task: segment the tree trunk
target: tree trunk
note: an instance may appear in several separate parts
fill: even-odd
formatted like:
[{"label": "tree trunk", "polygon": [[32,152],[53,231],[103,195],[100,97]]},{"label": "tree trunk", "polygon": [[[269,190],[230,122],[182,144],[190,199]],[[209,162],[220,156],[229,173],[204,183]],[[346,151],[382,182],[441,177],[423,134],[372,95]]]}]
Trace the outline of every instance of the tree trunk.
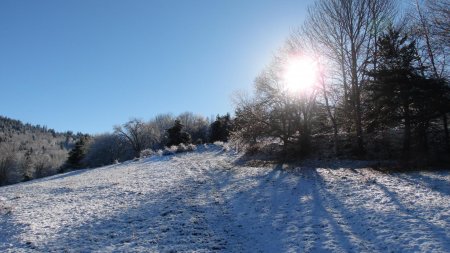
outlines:
[{"label": "tree trunk", "polygon": [[365,153],[363,137],[362,124],[361,107],[359,95],[359,91],[358,93],[358,97],[356,103],[355,113],[356,115],[356,130],[357,138],[358,150],[358,154],[361,155]]},{"label": "tree trunk", "polygon": [[420,150],[426,154],[428,153],[428,139],[427,130],[429,126],[429,122],[422,122],[419,126],[418,130],[419,143],[420,147],[419,145]]},{"label": "tree trunk", "polygon": [[333,150],[336,157],[338,154],[338,130],[336,120],[331,111],[327,94],[326,95],[325,85],[322,79],[322,87],[325,101],[328,115],[332,123],[333,131]]},{"label": "tree trunk", "polygon": [[351,46],[352,56],[352,65],[351,69],[352,75],[351,74],[352,80],[352,97],[354,109],[354,118],[356,130],[357,148],[357,153],[361,156],[364,152],[364,145],[362,131],[362,125],[361,106],[360,89],[358,80],[357,67],[357,56],[355,46],[353,41]]},{"label": "tree trunk", "polygon": [[411,130],[411,121],[410,117],[409,104],[406,102],[405,102],[403,107],[404,111],[403,113],[404,121],[404,129],[403,148],[403,158],[406,160],[410,159],[409,158],[410,150]]},{"label": "tree trunk", "polygon": [[447,115],[445,112],[443,115],[443,122],[445,137],[445,143],[447,148],[447,152],[449,152],[450,154],[450,150],[449,135],[448,122]]}]

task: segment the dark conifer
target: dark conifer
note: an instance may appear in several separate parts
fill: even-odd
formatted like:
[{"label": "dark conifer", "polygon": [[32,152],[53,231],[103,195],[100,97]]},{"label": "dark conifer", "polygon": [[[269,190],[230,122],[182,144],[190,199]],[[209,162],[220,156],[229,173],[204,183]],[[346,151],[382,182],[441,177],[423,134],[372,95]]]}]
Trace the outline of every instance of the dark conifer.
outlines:
[{"label": "dark conifer", "polygon": [[225,142],[228,141],[229,136],[232,129],[232,124],[231,119],[229,114],[225,114],[227,115],[221,116],[218,115],[215,121],[211,124],[210,141],[213,142],[217,141],[221,141]]},{"label": "dark conifer", "polygon": [[82,135],[79,140],[75,143],[75,147],[69,152],[69,156],[68,158],[67,165],[72,168],[79,168],[83,166],[82,161],[86,154],[87,150],[87,146],[89,139],[90,138],[86,135]]},{"label": "dark conifer", "polygon": [[430,120],[439,116],[439,109],[442,108],[448,98],[448,88],[443,81],[430,78],[425,75],[426,71],[419,63],[415,41],[409,39],[407,35],[402,35],[401,31],[397,30],[393,28],[389,28],[387,32],[380,37],[378,41],[379,51],[375,56],[378,63],[378,68],[368,73],[374,79],[368,83],[367,88],[370,96],[369,105],[369,110],[367,115],[370,122],[368,126],[374,128],[387,127],[389,128],[403,126],[403,157],[408,160],[412,143],[413,131],[416,130],[416,135],[419,145],[426,151],[427,146],[426,135]]},{"label": "dark conifer", "polygon": [[180,120],[175,120],[174,124],[171,128],[167,129],[168,137],[168,141],[167,145],[169,146],[178,145],[181,143],[185,143],[186,144],[191,142],[191,138],[189,134],[185,132],[182,131],[183,127],[185,127],[181,124]]}]

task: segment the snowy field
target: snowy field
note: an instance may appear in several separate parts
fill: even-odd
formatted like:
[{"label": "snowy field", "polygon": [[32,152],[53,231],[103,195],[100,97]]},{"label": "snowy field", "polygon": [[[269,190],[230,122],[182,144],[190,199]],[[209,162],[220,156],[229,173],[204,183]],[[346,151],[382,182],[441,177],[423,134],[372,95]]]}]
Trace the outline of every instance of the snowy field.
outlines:
[{"label": "snowy field", "polygon": [[284,252],[450,252],[450,171],[385,174],[350,163],[334,164],[333,168],[321,168],[317,166],[286,168],[282,166],[264,167],[246,167],[236,165],[234,156],[220,151],[215,147],[205,151],[153,158],[90,170],[82,170],[0,188],[0,252]]}]

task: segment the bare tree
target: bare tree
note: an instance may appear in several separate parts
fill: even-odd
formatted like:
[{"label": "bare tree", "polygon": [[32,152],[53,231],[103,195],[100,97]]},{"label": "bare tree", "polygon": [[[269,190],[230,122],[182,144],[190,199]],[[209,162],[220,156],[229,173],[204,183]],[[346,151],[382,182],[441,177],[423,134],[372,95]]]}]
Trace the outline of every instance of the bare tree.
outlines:
[{"label": "bare tree", "polygon": [[181,123],[184,127],[184,131],[185,131],[190,134],[191,137],[194,142],[205,142],[207,138],[208,124],[208,122],[206,118],[200,115],[195,115],[194,113],[190,112],[185,112],[181,114],[176,118],[181,121]]},{"label": "bare tree", "polygon": [[431,22],[433,25],[433,34],[440,40],[440,44],[446,47],[450,47],[450,1],[446,0],[427,0],[426,5],[430,13]]},{"label": "bare tree", "polygon": [[[411,32],[415,37],[423,65],[429,67],[432,76],[436,78],[443,78],[447,75],[448,61],[447,51],[450,47],[449,43],[450,41],[444,42],[445,41],[436,30],[439,25],[435,18],[436,12],[429,6],[440,1],[434,0],[429,0],[424,3],[418,0],[416,0],[413,8],[407,16],[407,18],[413,22],[409,22]],[[448,22],[450,22],[450,16],[448,16]]]},{"label": "bare tree", "polygon": [[[415,37],[420,56],[420,60],[423,71],[430,69],[429,75],[436,79],[445,80],[449,79],[448,65],[449,67],[448,51],[450,47],[450,2],[442,0],[428,0],[422,1],[416,0],[413,9],[409,10],[407,18],[413,22],[409,22],[411,32]],[[450,150],[449,135],[447,112],[445,108],[441,108],[442,121],[445,137],[445,142],[448,150]]]},{"label": "bare tree", "polygon": [[88,150],[83,162],[89,166],[96,167],[114,163],[116,161],[128,159],[133,158],[128,156],[130,155],[128,146],[124,139],[117,135],[113,134],[102,134],[100,135],[94,136],[88,148]]},{"label": "bare tree", "polygon": [[140,153],[145,147],[148,142],[145,135],[145,125],[143,121],[138,119],[132,119],[126,123],[121,126],[114,126],[114,132],[118,135],[124,138],[130,145],[136,157],[138,157]]},{"label": "bare tree", "polygon": [[156,126],[156,127],[164,132],[164,131],[172,126],[175,119],[173,115],[168,113],[169,114],[160,114],[156,115],[152,121]]},{"label": "bare tree", "polygon": [[[336,37],[327,38],[326,36],[319,36],[320,39],[326,39],[321,42],[327,43],[331,46],[334,42],[342,45],[342,47],[338,47],[339,50],[329,51],[329,49],[336,49],[336,47],[326,47],[317,42],[317,31],[313,30],[318,26],[312,26],[311,29],[306,29],[306,27],[293,33],[287,41],[287,46],[290,51],[305,52],[313,57],[319,66],[318,85],[317,89],[321,94],[323,99],[321,102],[325,104],[325,109],[333,131],[333,150],[336,156],[338,153],[338,133],[339,131],[337,113],[339,100],[343,102],[344,108],[348,108],[347,103],[349,94],[345,71],[344,59],[342,52],[344,46],[342,32]],[[337,69],[327,68],[328,65],[332,65],[333,62],[337,62],[341,63]],[[344,85],[336,85],[335,79],[338,79],[341,77],[343,78],[336,82]],[[308,21],[314,20],[314,22],[318,21],[317,16]],[[343,93],[339,92],[343,87]],[[344,109],[344,112],[349,111]]]},{"label": "bare tree", "polygon": [[254,84],[255,88],[255,92],[254,97],[240,101],[237,106],[235,124],[238,130],[233,133],[234,138],[238,134],[245,138],[248,143],[254,144],[259,140],[276,139],[281,142],[285,151],[287,151],[288,147],[292,147],[298,151],[306,154],[309,150],[310,139],[316,99],[316,90],[313,88],[307,91],[295,92],[288,89],[288,85],[284,77],[285,65],[289,62],[292,52],[288,49],[282,49],[274,58],[272,62],[256,79]]},{"label": "bare tree", "polygon": [[[358,150],[362,152],[364,148],[362,117],[362,99],[361,94],[362,88],[367,78],[365,74],[368,67],[368,58],[377,50],[374,46],[377,35],[392,17],[395,4],[393,0],[318,0],[309,10],[309,15],[301,31],[300,36],[307,36],[310,43],[316,44],[316,48],[320,48],[319,53],[334,63],[332,64],[335,77],[339,77],[341,81],[343,89],[343,98],[344,112],[351,113],[356,134],[356,141]],[[373,67],[376,68],[376,62]]]}]

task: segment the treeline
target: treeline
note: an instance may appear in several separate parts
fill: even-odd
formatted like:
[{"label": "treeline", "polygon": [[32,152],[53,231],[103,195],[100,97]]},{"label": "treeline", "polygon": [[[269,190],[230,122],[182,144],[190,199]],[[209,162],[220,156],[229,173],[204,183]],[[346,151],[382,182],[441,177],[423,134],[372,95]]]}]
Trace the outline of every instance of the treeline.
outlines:
[{"label": "treeline", "polygon": [[[288,38],[286,43],[266,69],[255,79],[255,94],[236,97],[235,130],[232,135],[234,142],[252,152],[258,151],[293,158],[311,155],[322,157],[348,157],[409,160],[420,159],[441,161],[448,158],[449,144],[448,118],[450,110],[449,74],[450,24],[450,2],[445,0],[414,1],[406,9],[400,9],[397,0],[317,0],[308,10],[308,15],[303,25]],[[315,86],[295,91],[290,90],[286,78],[286,67],[293,58],[310,57],[318,67]]]},{"label": "treeline", "polygon": [[232,120],[229,114],[221,116],[217,115],[216,119],[211,122],[206,118],[186,111],[176,117],[170,114],[160,114],[148,121],[133,119],[121,125],[115,126],[113,132],[93,136],[81,133],[73,134],[73,132],[59,133],[46,127],[34,126],[0,116],[0,185],[25,181],[75,169],[97,167],[151,155],[158,151],[161,155],[196,149],[194,145],[219,141],[223,142],[227,141],[233,126]]},{"label": "treeline", "polygon": [[228,137],[232,128],[232,120],[229,114],[221,116],[218,115],[214,121],[210,123],[207,118],[190,112],[186,112],[175,117],[171,114],[160,114],[148,121],[133,119],[123,124],[114,127],[114,132],[93,136],[86,136],[82,138],[75,144],[75,148],[71,151],[65,168],[69,169],[101,166],[141,157],[157,152],[158,150],[162,153],[169,153],[187,149],[186,145],[194,144],[212,143],[218,141],[228,141]]},{"label": "treeline", "polygon": [[68,152],[73,148],[74,144],[82,135],[81,133],[75,134],[73,132],[59,133],[52,129],[50,129],[45,126],[34,126],[30,124],[24,124],[20,121],[0,116],[0,185],[46,176],[56,173],[64,164],[67,159]]}]

